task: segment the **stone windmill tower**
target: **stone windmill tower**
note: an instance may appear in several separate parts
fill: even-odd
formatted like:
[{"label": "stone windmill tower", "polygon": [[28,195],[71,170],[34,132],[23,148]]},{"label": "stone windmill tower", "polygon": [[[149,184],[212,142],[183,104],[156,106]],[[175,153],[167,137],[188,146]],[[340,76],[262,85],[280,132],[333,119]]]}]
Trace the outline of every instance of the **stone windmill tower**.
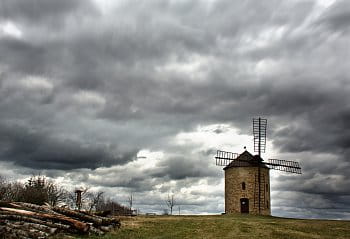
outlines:
[{"label": "stone windmill tower", "polygon": [[298,162],[272,159],[265,163],[261,157],[261,153],[266,151],[266,132],[267,120],[265,119],[258,118],[253,120],[254,150],[258,154],[254,156],[246,150],[240,154],[218,150],[216,157],[216,165],[220,166],[224,166],[225,176],[225,213],[247,213],[263,215],[270,215],[271,211],[270,207],[271,203],[270,196],[270,181],[269,170],[273,169],[291,173],[301,174],[301,169]]}]

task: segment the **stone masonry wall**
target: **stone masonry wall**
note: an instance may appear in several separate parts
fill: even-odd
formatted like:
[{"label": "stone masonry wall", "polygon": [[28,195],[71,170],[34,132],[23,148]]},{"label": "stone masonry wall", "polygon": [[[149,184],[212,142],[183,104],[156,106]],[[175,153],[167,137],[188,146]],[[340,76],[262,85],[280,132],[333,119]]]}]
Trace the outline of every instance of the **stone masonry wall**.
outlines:
[{"label": "stone masonry wall", "polygon": [[[258,171],[258,167],[232,167],[225,170],[225,212],[229,214],[230,213],[241,213],[240,198],[249,198],[249,214],[258,214],[258,207],[254,207],[254,198],[255,180],[257,180]],[[261,168],[261,178],[265,177],[265,182],[261,182],[261,194],[265,193],[265,203],[261,202],[261,215],[271,215],[270,204],[271,204],[270,195],[270,187],[269,168]],[[242,189],[242,182],[245,182],[245,190]],[[258,185],[256,181],[256,188]]]}]

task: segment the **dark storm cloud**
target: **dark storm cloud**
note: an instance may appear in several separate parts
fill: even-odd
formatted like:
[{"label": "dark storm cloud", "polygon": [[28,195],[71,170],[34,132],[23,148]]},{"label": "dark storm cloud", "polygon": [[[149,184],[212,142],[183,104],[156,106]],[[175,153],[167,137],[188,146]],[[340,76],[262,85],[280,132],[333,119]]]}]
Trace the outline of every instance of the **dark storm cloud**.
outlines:
[{"label": "dark storm cloud", "polygon": [[338,109],[342,107],[338,107],[336,111],[329,109],[327,114],[322,117],[319,116],[319,112],[310,112],[308,121],[308,125],[292,125],[277,131],[275,143],[281,145],[281,149],[285,151],[292,152],[310,151],[319,152],[330,152],[342,154],[348,154],[350,136],[348,127],[346,125],[349,119],[349,109]]},{"label": "dark storm cloud", "polygon": [[321,18],[319,23],[324,24],[330,28],[335,30],[338,31],[344,31],[349,30],[350,22],[350,4],[349,2],[345,0],[340,0],[342,1],[338,1],[333,5],[331,6],[328,12],[326,12]]},{"label": "dark storm cloud", "polygon": [[17,165],[35,169],[53,169],[68,170],[80,168],[89,168],[94,169],[98,167],[122,164],[134,160],[136,156],[136,152],[131,152],[121,155],[113,155],[114,149],[96,145],[86,144],[82,142],[76,142],[72,140],[55,138],[43,132],[37,132],[34,130],[29,130],[17,125],[11,126],[1,125],[0,130],[0,141],[2,146],[0,152],[1,160],[9,161]]},{"label": "dark storm cloud", "polygon": [[[299,178],[278,178],[282,183],[275,189],[281,191],[287,190],[313,196],[322,195],[320,203],[334,201],[335,208],[340,208],[349,192],[343,184],[348,181],[350,136],[348,124],[350,117],[350,88],[347,63],[349,59],[348,43],[349,37],[348,26],[349,4],[345,1],[338,1],[319,15],[315,14],[318,4],[313,1],[245,1],[239,4],[224,0],[214,1],[121,1],[104,9],[106,2],[94,3],[87,1],[4,1],[0,2],[0,44],[1,114],[0,118],[1,160],[13,162],[17,165],[35,169],[66,170],[78,169],[83,178],[75,178],[74,182],[89,182],[94,185],[132,189],[142,192],[159,189],[162,193],[187,188],[180,182],[195,183],[202,179],[222,177],[218,169],[217,175],[206,160],[216,152],[211,146],[195,153],[198,144],[175,145],[174,137],[181,132],[195,131],[198,125],[227,124],[237,127],[241,134],[251,134],[251,118],[260,115],[269,118],[268,136],[282,156],[295,157],[300,160],[305,173]],[[164,152],[167,156],[158,160],[153,168],[135,170],[128,163],[133,162],[138,151],[143,148]],[[23,34],[17,37],[2,30],[8,20]],[[213,132],[222,136],[228,131],[219,125]],[[164,181],[178,181],[174,189]],[[190,196],[201,194],[201,190],[192,190]],[[98,177],[103,174],[109,175],[104,180]],[[338,197],[328,199],[332,193]],[[124,168],[113,168],[124,164]]]},{"label": "dark storm cloud", "polygon": [[[279,198],[275,204],[275,208],[272,208],[272,210],[279,210],[283,216],[290,217],[313,218],[328,218],[347,219],[349,215],[349,210],[350,208],[347,202],[345,201],[349,199],[349,196],[341,196],[329,194],[321,194],[299,193],[295,193],[287,191],[279,191]],[[273,196],[277,199],[276,195]]]},{"label": "dark storm cloud", "polygon": [[158,177],[162,178],[167,177],[172,180],[177,180],[186,178],[197,177],[197,178],[201,177],[216,176],[208,168],[208,167],[203,160],[194,159],[188,160],[187,156],[183,157],[176,156],[178,157],[172,157],[168,159],[161,162],[157,165],[160,168],[157,170],[151,170],[151,177]]},{"label": "dark storm cloud", "polygon": [[74,14],[78,15],[78,13],[83,12],[91,14],[96,10],[92,3],[93,2],[81,0],[72,0],[74,1],[66,0],[57,1],[53,0],[30,0],[26,1],[16,0],[2,0],[0,3],[0,19],[10,20],[14,20],[20,22],[24,24],[31,24],[50,25],[59,26],[65,24],[66,17],[70,14]]},{"label": "dark storm cloud", "polygon": [[[0,53],[9,56],[2,60],[2,63],[7,65],[11,67],[15,71],[23,72],[27,74],[30,73],[35,73],[39,74],[43,72],[42,66],[45,65],[45,60],[46,56],[45,54],[47,50],[42,46],[23,41],[24,40],[19,40],[7,37],[0,39]],[[32,59],[31,61],[28,59]]]}]

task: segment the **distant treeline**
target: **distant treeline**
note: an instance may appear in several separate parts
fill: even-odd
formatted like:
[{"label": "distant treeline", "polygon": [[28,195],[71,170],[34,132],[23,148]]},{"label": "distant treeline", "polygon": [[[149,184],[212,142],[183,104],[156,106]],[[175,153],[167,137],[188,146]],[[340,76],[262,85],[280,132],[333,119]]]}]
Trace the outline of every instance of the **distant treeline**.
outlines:
[{"label": "distant treeline", "polygon": [[77,196],[76,191],[70,191],[56,183],[48,179],[44,176],[37,175],[32,177],[25,182],[12,182],[0,176],[0,201],[15,202],[25,202],[40,205],[48,204],[51,206],[58,206],[67,207],[71,209],[78,209],[91,212],[95,212],[116,215],[127,215],[131,214],[130,208],[123,206],[117,202],[104,196],[104,192],[99,191],[95,192],[87,188],[80,189],[81,193],[81,197],[80,204],[77,200]]}]

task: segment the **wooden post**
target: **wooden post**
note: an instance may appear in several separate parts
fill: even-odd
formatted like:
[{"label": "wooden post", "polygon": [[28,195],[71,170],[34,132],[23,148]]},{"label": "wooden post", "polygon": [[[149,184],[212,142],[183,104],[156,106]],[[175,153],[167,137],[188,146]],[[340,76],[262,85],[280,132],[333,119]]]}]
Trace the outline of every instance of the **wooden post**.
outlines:
[{"label": "wooden post", "polygon": [[77,189],[75,190],[76,196],[76,205],[78,210],[80,211],[81,209],[82,203],[82,199],[81,201],[82,197],[81,196],[83,191],[81,189]]}]

